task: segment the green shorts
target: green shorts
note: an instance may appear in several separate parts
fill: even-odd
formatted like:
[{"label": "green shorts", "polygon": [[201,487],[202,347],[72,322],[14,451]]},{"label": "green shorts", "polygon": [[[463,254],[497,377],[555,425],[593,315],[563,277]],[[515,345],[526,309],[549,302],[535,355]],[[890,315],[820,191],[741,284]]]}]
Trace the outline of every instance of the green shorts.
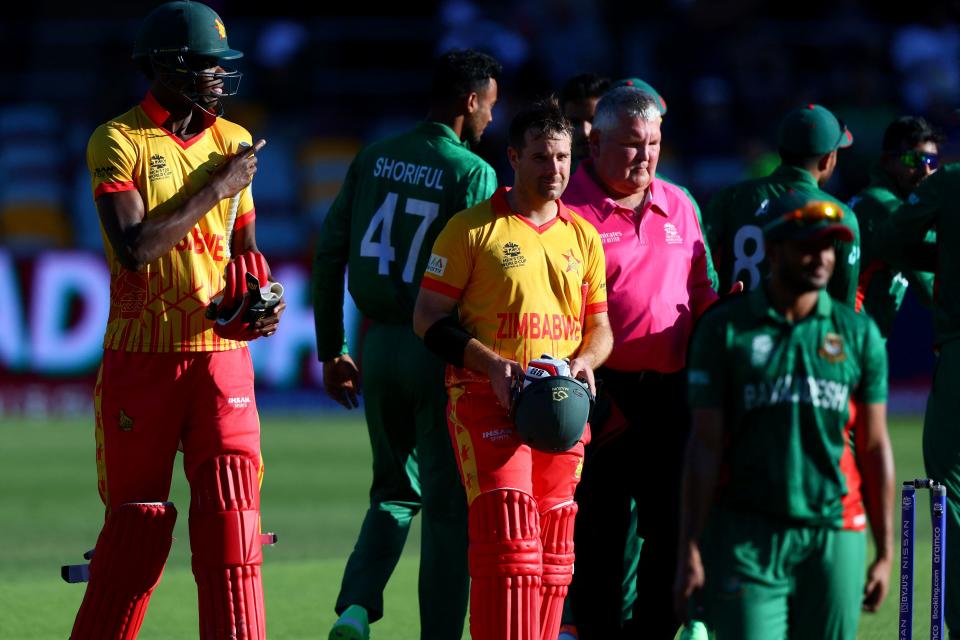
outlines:
[{"label": "green shorts", "polygon": [[855,638],[861,611],[865,573],[866,533],[821,527],[788,526],[764,517],[716,508],[712,513],[701,544],[706,582],[699,604],[703,606],[702,616],[718,640],[783,640],[851,640]]}]

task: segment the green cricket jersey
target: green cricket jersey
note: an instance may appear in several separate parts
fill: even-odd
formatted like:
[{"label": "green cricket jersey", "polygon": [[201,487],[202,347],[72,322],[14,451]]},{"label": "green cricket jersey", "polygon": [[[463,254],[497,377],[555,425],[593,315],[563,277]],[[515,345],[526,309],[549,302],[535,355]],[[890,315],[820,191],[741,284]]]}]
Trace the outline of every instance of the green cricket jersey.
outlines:
[{"label": "green cricket jersey", "polygon": [[929,250],[919,257],[934,255],[937,285],[933,306],[935,342],[939,345],[960,337],[960,237],[960,163],[952,163],[943,167],[923,181],[881,228],[877,235],[878,248],[885,260],[896,263],[900,259],[904,266],[925,267],[924,260],[917,261],[905,258],[904,251],[924,240],[929,229],[936,229],[938,250]]},{"label": "green cricket jersey", "polygon": [[842,497],[848,492],[840,461],[847,445],[845,433],[851,399],[873,404],[887,400],[887,361],[884,343],[873,320],[846,305],[837,303],[823,290],[813,313],[799,322],[789,323],[770,306],[764,287],[759,288],[714,309],[703,316],[693,338],[688,365],[689,397],[691,409],[720,409],[724,411],[725,447],[722,465],[721,503],[728,508],[812,526],[842,527],[843,519]]},{"label": "green cricket jersey", "polygon": [[446,223],[454,214],[490,197],[496,188],[496,175],[492,167],[469,149],[448,126],[435,122],[423,122],[407,133],[370,145],[360,152],[352,163],[339,193],[323,223],[313,265],[313,298],[319,357],[323,361],[341,353],[344,331],[342,317],[344,268],[347,268],[349,290],[361,313],[375,322],[409,325],[423,273],[435,239]]},{"label": "green cricket jersey", "polygon": [[[900,193],[894,181],[877,166],[872,170],[870,184],[850,200],[849,205],[855,212],[862,234],[862,247],[860,283],[860,301],[864,310],[876,321],[882,335],[887,339],[909,285],[913,285],[915,293],[923,303],[928,305],[932,302],[934,274],[928,272],[893,268],[878,257],[876,242],[876,235],[881,225],[903,202],[907,194]],[[936,245],[936,231],[929,230],[924,241]]]},{"label": "green cricket jersey", "polygon": [[843,221],[851,230],[855,239],[849,243],[838,243],[836,268],[826,290],[836,299],[852,307],[856,305],[857,287],[860,268],[860,235],[856,217],[849,208],[831,195],[821,190],[812,175],[802,168],[780,165],[769,176],[736,184],[722,190],[712,199],[704,213],[705,234],[719,275],[721,290],[727,291],[736,280],[743,280],[746,291],[755,290],[768,273],[762,227],[772,220],[769,212],[771,202],[790,190],[808,192],[840,206],[844,214]]}]

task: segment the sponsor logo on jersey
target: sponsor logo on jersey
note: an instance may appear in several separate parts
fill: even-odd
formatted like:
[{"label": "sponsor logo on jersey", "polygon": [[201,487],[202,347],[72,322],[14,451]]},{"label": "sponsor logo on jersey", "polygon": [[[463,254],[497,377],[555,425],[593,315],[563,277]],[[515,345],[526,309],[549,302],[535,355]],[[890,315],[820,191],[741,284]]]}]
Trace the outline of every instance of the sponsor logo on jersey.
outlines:
[{"label": "sponsor logo on jersey", "polygon": [[499,325],[496,335],[497,339],[509,339],[522,338],[581,341],[581,325],[579,319],[573,316],[557,314],[505,312],[497,314]]},{"label": "sponsor logo on jersey", "polygon": [[577,466],[574,473],[574,477],[577,479],[581,478],[584,463],[584,459],[581,457],[578,462]]},{"label": "sponsor logo on jersey", "polygon": [[426,272],[439,276],[443,276],[447,265],[448,259],[436,254],[431,254],[426,267]]},{"label": "sponsor logo on jersey", "polygon": [[674,224],[668,222],[664,224],[665,238],[665,242],[668,244],[681,244],[683,240]]},{"label": "sponsor logo on jersey", "polygon": [[251,398],[247,396],[238,396],[236,397],[228,397],[227,402],[228,405],[233,408],[245,408],[251,405]]},{"label": "sponsor logo on jersey", "polygon": [[623,233],[619,231],[613,231],[611,232],[605,232],[600,234],[601,241],[603,245],[622,242],[621,240]]},{"label": "sponsor logo on jersey", "polygon": [[567,252],[561,255],[567,260],[566,272],[579,271],[579,269],[582,261],[576,258],[572,249]]},{"label": "sponsor logo on jersey", "polygon": [[846,357],[843,340],[841,336],[835,333],[828,332],[825,335],[822,343],[818,350],[818,354],[824,359],[831,363],[836,363],[844,361]]},{"label": "sponsor logo on jersey", "polygon": [[789,375],[779,377],[771,381],[744,384],[743,395],[745,409],[749,411],[758,408],[786,404],[804,404],[819,408],[845,412],[848,406],[849,396],[849,385],[837,381],[818,379],[809,376],[795,378]]},{"label": "sponsor logo on jersey", "polygon": [[374,164],[373,176],[412,185],[418,185],[442,191],[443,170],[432,167],[397,160],[386,157],[378,157]]},{"label": "sponsor logo on jersey", "polygon": [[482,432],[482,438],[487,441],[494,442],[499,442],[511,439],[515,430],[511,429],[495,429],[488,431]]},{"label": "sponsor logo on jersey", "polygon": [[762,334],[754,337],[752,341],[751,358],[751,364],[754,366],[763,366],[767,364],[773,345],[773,341],[770,335]]},{"label": "sponsor logo on jersey", "polygon": [[754,215],[756,217],[760,217],[764,215],[768,212],[770,204],[769,198],[765,198],[760,204],[759,207],[755,210]]},{"label": "sponsor logo on jersey", "polygon": [[169,177],[173,174],[167,165],[166,160],[161,154],[155,154],[150,157],[149,178],[151,182]]},{"label": "sponsor logo on jersey", "polygon": [[95,179],[100,180],[107,181],[114,177],[119,172],[119,168],[114,166],[109,166],[105,167],[96,167],[94,170]]},{"label": "sponsor logo on jersey", "polygon": [[504,270],[516,267],[523,266],[526,262],[526,258],[522,255],[520,246],[513,242],[507,242],[502,247],[503,257],[501,261]]},{"label": "sponsor logo on jersey", "polygon": [[134,423],[133,419],[131,418],[121,409],[119,413],[118,422],[118,426],[121,431],[128,432],[132,430]]}]

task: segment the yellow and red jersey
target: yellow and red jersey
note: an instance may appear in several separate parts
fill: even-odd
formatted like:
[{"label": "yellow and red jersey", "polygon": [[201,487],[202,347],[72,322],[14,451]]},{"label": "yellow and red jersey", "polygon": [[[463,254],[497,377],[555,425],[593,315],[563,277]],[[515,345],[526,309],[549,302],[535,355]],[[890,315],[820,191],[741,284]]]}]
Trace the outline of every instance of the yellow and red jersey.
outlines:
[{"label": "yellow and red jersey", "polygon": [[[216,337],[204,313],[211,298],[222,289],[224,268],[228,258],[227,222],[233,199],[224,199],[211,209],[170,252],[134,273],[121,265],[104,233],[104,246],[111,277],[111,306],[104,343],[104,349],[134,352],[197,352],[230,350],[244,344]],[[97,128],[88,142],[87,157],[95,200],[106,193],[137,190],[144,201],[145,219],[161,217],[175,209],[207,183],[216,167],[228,156],[236,152],[241,142],[252,143],[245,128],[225,120],[208,117],[203,132],[185,142],[161,126],[169,113],[149,93],[138,106]],[[239,194],[234,229],[243,227],[255,218],[251,188],[247,187]]]},{"label": "yellow and red jersey", "polygon": [[604,256],[599,235],[592,225],[558,201],[558,215],[539,228],[523,216],[510,211],[505,189],[501,188],[489,199],[454,216],[437,238],[421,286],[458,300],[461,324],[477,339],[503,357],[515,360],[525,367],[528,360],[546,354],[561,358],[574,356],[582,341],[582,327],[585,316],[606,311],[606,289]]}]

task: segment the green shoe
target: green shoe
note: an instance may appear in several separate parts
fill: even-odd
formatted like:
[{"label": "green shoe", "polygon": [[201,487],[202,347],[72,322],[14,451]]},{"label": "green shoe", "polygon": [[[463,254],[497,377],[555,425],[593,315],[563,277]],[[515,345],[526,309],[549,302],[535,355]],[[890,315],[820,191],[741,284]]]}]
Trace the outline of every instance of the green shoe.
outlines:
[{"label": "green shoe", "polygon": [[351,605],[343,612],[335,623],[330,632],[328,638],[330,640],[369,640],[369,627],[367,611],[361,606],[357,605]]},{"label": "green shoe", "polygon": [[697,620],[693,620],[681,631],[680,640],[709,640],[709,633],[703,622]]}]

